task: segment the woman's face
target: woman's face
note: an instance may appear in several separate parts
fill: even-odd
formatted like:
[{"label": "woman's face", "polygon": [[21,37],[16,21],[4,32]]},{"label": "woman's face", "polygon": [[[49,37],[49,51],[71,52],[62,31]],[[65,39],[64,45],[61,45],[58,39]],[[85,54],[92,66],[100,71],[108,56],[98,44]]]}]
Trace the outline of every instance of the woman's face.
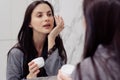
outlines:
[{"label": "woman's face", "polygon": [[33,33],[37,32],[38,33],[46,34],[51,33],[49,32],[53,29],[54,23],[54,17],[52,13],[51,9],[48,5],[43,3],[44,4],[40,4],[37,6],[36,7],[33,11],[31,15],[31,18],[30,27],[33,28]]}]

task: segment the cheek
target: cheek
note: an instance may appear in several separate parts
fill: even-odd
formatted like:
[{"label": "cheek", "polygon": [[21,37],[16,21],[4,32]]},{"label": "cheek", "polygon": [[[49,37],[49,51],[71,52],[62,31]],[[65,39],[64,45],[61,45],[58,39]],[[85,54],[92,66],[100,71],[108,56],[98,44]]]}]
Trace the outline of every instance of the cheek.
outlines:
[{"label": "cheek", "polygon": [[31,21],[31,25],[34,26],[40,26],[42,22],[41,20],[37,19],[32,19]]},{"label": "cheek", "polygon": [[50,19],[52,26],[54,26],[54,18],[52,18]]}]

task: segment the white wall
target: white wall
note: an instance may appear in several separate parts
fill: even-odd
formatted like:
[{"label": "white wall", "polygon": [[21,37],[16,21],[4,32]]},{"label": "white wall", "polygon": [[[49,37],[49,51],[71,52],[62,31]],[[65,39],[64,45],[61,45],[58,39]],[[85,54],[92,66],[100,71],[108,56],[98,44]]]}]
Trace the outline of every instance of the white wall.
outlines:
[{"label": "white wall", "polygon": [[84,28],[83,19],[82,4],[82,0],[47,0],[50,1],[52,3],[55,9],[55,13],[61,15],[63,18],[65,22],[65,27],[61,34],[63,39],[64,45],[67,53],[68,59],[68,63],[71,64],[75,65],[79,62],[80,62],[82,58],[81,58],[83,50],[84,40],[85,26]]},{"label": "white wall", "polygon": [[0,72],[0,80],[6,80],[6,68],[7,54],[8,50],[15,44],[17,37],[18,32],[20,28],[23,18],[24,11],[26,7],[27,2],[24,1],[26,0],[0,0],[0,67],[1,65]]},{"label": "white wall", "polygon": [[[55,9],[55,14],[60,14],[63,18],[65,22],[65,28],[62,32],[61,35],[63,39],[64,45],[67,53],[68,59],[68,63],[76,65],[74,64],[76,64],[80,61],[80,57],[82,53],[83,48],[84,36],[84,28],[82,22],[82,10],[81,3],[82,5],[82,0],[47,0],[50,1],[52,3]],[[22,23],[24,15],[24,13],[28,4],[32,1],[30,0],[1,0],[0,3],[0,37],[0,67],[1,65],[0,72],[0,80],[6,80],[5,75],[6,77],[6,69],[7,53],[10,48],[15,44],[17,37],[17,35]]]}]

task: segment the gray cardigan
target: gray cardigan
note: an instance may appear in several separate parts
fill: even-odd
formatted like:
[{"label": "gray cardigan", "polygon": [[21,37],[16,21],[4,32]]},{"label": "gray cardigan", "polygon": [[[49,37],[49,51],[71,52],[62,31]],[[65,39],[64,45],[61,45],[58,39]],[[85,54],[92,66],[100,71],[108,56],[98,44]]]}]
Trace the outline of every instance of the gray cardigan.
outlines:
[{"label": "gray cardigan", "polygon": [[[17,48],[13,48],[10,52],[8,57],[7,60],[7,66],[6,79],[9,80],[22,80],[21,77],[23,74],[23,52],[19,49]],[[48,76],[57,75],[57,73],[60,68],[64,63],[58,53],[58,49],[56,49],[46,60],[45,62],[45,66],[44,67]]]},{"label": "gray cardigan", "polygon": [[[114,50],[110,49],[107,47],[105,47],[101,45],[98,45],[100,46],[96,49],[98,50],[96,51],[94,56],[93,57],[89,57],[85,59],[80,63],[79,70],[80,74],[79,72],[80,75],[78,75],[78,70],[74,71],[73,76],[72,75],[73,80],[120,80],[120,65],[118,60],[117,62],[117,58],[115,53]],[[82,79],[79,79],[80,78]]]}]

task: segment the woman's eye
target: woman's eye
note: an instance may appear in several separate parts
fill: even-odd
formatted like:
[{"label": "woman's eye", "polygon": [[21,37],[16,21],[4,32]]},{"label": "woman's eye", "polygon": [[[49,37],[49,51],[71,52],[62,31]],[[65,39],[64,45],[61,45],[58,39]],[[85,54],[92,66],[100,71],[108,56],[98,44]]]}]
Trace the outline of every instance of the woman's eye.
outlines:
[{"label": "woman's eye", "polygon": [[42,17],[42,15],[37,15],[37,17]]},{"label": "woman's eye", "polygon": [[50,13],[48,13],[48,16],[52,16],[52,14]]}]

